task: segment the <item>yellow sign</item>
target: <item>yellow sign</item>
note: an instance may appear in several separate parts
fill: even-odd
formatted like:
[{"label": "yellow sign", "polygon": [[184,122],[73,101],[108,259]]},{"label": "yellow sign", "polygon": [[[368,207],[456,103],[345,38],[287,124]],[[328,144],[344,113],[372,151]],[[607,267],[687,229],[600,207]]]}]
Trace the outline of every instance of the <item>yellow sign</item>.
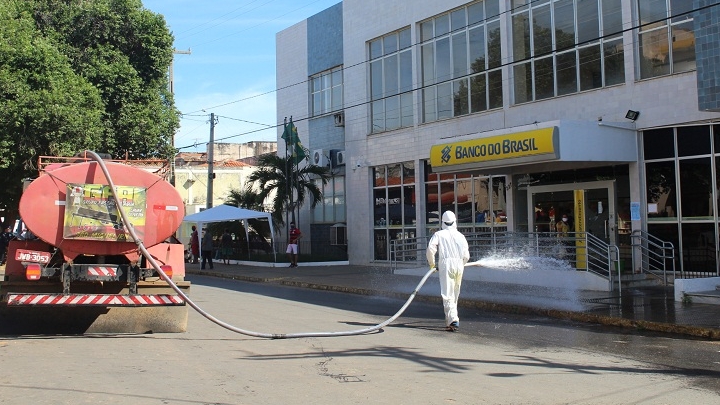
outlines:
[{"label": "yellow sign", "polygon": [[576,269],[583,269],[586,267],[587,257],[587,252],[585,240],[583,236],[586,231],[586,224],[585,220],[586,216],[585,211],[585,190],[574,190],[574,203],[575,225],[575,229],[576,235],[581,236],[576,239]]},{"label": "yellow sign", "polygon": [[556,153],[558,133],[558,127],[540,129],[510,134],[435,145],[430,150],[430,162],[433,169],[448,166],[512,159],[535,160],[546,160],[549,154],[553,158],[558,158]]}]

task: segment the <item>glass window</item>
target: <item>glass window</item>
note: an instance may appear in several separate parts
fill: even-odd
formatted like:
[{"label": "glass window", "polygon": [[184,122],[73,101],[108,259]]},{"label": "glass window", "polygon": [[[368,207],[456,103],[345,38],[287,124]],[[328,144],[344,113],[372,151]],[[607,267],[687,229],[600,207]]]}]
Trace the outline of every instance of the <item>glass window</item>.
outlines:
[{"label": "glass window", "polygon": [[468,94],[469,89],[467,84],[469,79],[461,79],[453,82],[453,106],[454,116],[464,115],[469,113],[469,109]]},{"label": "glass window", "polygon": [[[498,15],[499,0],[487,0],[456,9],[420,24],[422,36],[421,55],[422,81],[425,88],[422,93],[423,122],[430,122],[435,120],[484,111],[490,108],[502,107],[502,91],[492,91],[493,103],[488,102],[488,78],[501,76],[500,27]],[[430,25],[434,27],[434,36],[429,36]],[[468,74],[478,74],[482,75],[468,78]],[[491,71],[487,69],[498,69]]]},{"label": "glass window", "polygon": [[[375,260],[387,260],[389,254],[392,247],[392,241],[400,239],[415,238],[416,232],[415,224],[416,220],[415,203],[415,176],[414,165],[411,161],[384,166],[373,167],[376,179],[373,191],[373,224],[374,228]],[[384,178],[387,173],[387,181],[378,182],[378,178]]]},{"label": "glass window", "polygon": [[638,38],[640,59],[640,78],[648,78],[680,72],[694,70],[696,67],[695,42],[693,25],[692,2],[684,0],[637,0],[637,4],[640,22]]},{"label": "glass window", "polygon": [[485,33],[483,27],[481,27],[469,30],[469,59],[472,72],[477,73],[486,70],[486,62]]},{"label": "glass window", "polygon": [[487,109],[487,92],[486,75],[477,75],[470,78],[471,104],[471,111],[476,112],[483,111]]},{"label": "glass window", "polygon": [[445,83],[437,86],[437,109],[438,119],[448,118],[452,117],[452,94],[451,83]]},{"label": "glass window", "polygon": [[451,30],[456,31],[465,28],[467,24],[466,21],[466,12],[465,8],[461,8],[452,12],[450,15],[451,17]]},{"label": "glass window", "polygon": [[709,158],[689,159],[684,159],[679,161],[679,174],[681,190],[680,197],[682,216],[683,219],[713,219],[712,174],[711,158]]},{"label": "glass window", "polygon": [[676,197],[677,188],[675,178],[675,161],[664,161],[662,162],[654,162],[646,164],[646,188],[648,207],[648,218],[665,220],[670,219],[676,219],[676,212],[677,208]]},{"label": "glass window", "polygon": [[450,23],[449,16],[446,14],[435,18],[435,37],[439,37],[446,34],[450,32]]},{"label": "glass window", "polygon": [[447,37],[435,42],[435,51],[436,53],[435,60],[436,78],[437,82],[442,82],[451,78],[451,66],[450,41]]},{"label": "glass window", "polygon": [[560,0],[554,3],[555,11],[555,25],[556,47],[557,51],[576,46],[575,35],[574,4],[573,0]]},{"label": "glass window", "polygon": [[320,180],[315,180],[315,184],[322,193],[322,200],[320,204],[316,205],[313,211],[313,218],[316,223],[323,222],[336,223],[346,221],[345,211],[344,182],[344,176],[335,176],[329,180],[324,186]]},{"label": "glass window", "polygon": [[480,3],[475,3],[467,7],[468,21],[468,25],[472,25],[483,21],[484,19],[483,3],[479,2]]},{"label": "glass window", "polygon": [[514,84],[515,102],[517,104],[529,101],[533,99],[532,88],[532,70],[530,61],[523,64],[518,64],[514,66]]},{"label": "glass window", "polygon": [[673,71],[678,72],[691,70],[696,68],[695,41],[693,21],[682,23],[671,26],[672,48]]},{"label": "glass window", "polygon": [[571,50],[573,51],[563,53],[557,55],[557,77],[558,95],[574,93],[578,91],[577,78],[577,73],[576,50]]},{"label": "glass window", "polygon": [[551,19],[550,4],[538,7],[533,10],[533,47],[535,56],[541,56],[553,50],[552,37],[552,26]]},{"label": "glass window", "polygon": [[681,225],[682,233],[682,266],[685,271],[693,271],[717,273],[717,267],[715,235],[715,227],[713,223],[684,223]]},{"label": "glass window", "polygon": [[600,36],[599,25],[599,5],[597,0],[577,0],[576,5],[578,26],[578,43],[581,44],[588,42],[596,42]]},{"label": "glass window", "polygon": [[313,76],[309,79],[311,91],[311,107],[313,117],[342,109],[343,102],[342,95],[343,81],[342,68],[338,67]]},{"label": "glass window", "polygon": [[496,70],[488,72],[488,108],[490,109],[499,108],[503,106],[503,83],[502,74],[500,70]]},{"label": "glass window", "polygon": [[645,160],[661,159],[674,157],[675,155],[674,132],[672,128],[663,128],[661,129],[643,131],[643,138],[644,156]]},{"label": "glass window", "polygon": [[[512,1],[522,6],[511,9],[512,39],[513,80],[514,102],[521,103],[624,83],[624,60],[622,30],[622,13],[621,0],[576,0],[530,1]],[[543,60],[550,54],[555,54],[553,59]],[[529,65],[527,59],[533,59]]]},{"label": "glass window", "polygon": [[468,72],[469,63],[468,62],[468,48],[467,33],[464,31],[460,33],[452,36],[452,52],[453,78],[458,78],[466,76]]},{"label": "glass window", "polygon": [[554,84],[554,75],[553,56],[535,60],[535,92],[536,90],[535,98],[538,100],[552,97],[555,95]]},{"label": "glass window", "polygon": [[602,87],[601,49],[599,45],[579,49],[580,77],[580,90],[583,91]]},{"label": "glass window", "polygon": [[710,128],[707,126],[690,126],[688,127],[681,127],[677,128],[678,154],[680,157],[684,156],[707,155],[711,153],[710,132]]},{"label": "glass window", "polygon": [[604,43],[604,69],[605,85],[609,86],[617,84],[623,84],[625,81],[625,74],[624,59],[623,44],[621,39],[614,41],[609,41]]},{"label": "glass window", "polygon": [[485,7],[485,14],[487,19],[492,19],[499,16],[499,0],[485,0],[483,3]]},{"label": "glass window", "polygon": [[607,37],[611,35],[621,33],[623,29],[622,26],[622,13],[621,0],[602,0],[603,35]]},{"label": "glass window", "polygon": [[[404,126],[413,124],[413,109],[402,103],[406,103],[412,98],[404,97],[405,93],[411,94],[412,90],[412,57],[410,43],[410,29],[406,28],[400,31],[386,35],[380,40],[370,41],[370,52],[373,56],[373,47],[376,42],[381,42],[383,50],[381,57],[371,61],[369,70],[371,99],[375,101],[371,103],[371,119],[372,125],[371,132],[375,133],[398,128]],[[432,59],[428,58],[428,54],[423,49],[423,76],[435,70]]]},{"label": "glass window", "polygon": [[523,60],[528,58],[531,56],[530,47],[530,33],[531,35],[529,20],[529,10],[523,13],[514,15],[512,18],[513,36],[513,56],[514,60]]}]

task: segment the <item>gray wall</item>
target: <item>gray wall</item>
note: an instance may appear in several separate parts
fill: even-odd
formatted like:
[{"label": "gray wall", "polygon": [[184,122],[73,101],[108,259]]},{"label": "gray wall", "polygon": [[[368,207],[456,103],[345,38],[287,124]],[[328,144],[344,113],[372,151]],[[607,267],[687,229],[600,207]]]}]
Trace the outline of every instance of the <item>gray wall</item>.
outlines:
[{"label": "gray wall", "polygon": [[[720,24],[720,7],[712,6],[696,12],[694,16],[695,36],[695,47],[697,67],[698,109],[705,111],[720,111],[720,32],[718,28]],[[719,3],[719,0],[693,0],[693,8],[698,9]]]},{"label": "gray wall", "polygon": [[307,27],[308,47],[307,51],[308,59],[308,74],[312,75],[343,64],[343,27],[342,2],[331,7],[307,19]]}]

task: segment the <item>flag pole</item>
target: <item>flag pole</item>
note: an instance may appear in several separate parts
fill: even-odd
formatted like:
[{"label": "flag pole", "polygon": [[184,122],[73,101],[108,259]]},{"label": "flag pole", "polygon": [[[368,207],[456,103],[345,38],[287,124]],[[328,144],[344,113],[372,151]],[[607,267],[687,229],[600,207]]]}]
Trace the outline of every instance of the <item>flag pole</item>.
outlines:
[{"label": "flag pole", "polygon": [[[289,136],[287,126],[287,117],[284,117],[284,128],[283,137],[285,141],[286,151],[285,171],[287,177],[287,173],[289,173],[289,166],[288,168],[289,157],[288,159],[289,153],[288,140]],[[288,211],[287,209],[285,215],[286,219],[285,221],[286,231],[286,235],[289,234]],[[286,181],[286,195],[288,195],[290,187],[288,178]]]}]

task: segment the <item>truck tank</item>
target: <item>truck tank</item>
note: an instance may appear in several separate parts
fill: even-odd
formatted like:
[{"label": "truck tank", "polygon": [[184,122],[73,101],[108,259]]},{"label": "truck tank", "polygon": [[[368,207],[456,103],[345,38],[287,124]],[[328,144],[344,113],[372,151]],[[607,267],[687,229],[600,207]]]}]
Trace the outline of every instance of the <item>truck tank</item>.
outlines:
[{"label": "truck tank", "polygon": [[[159,161],[103,161],[116,188],[112,190],[98,162],[85,158],[50,158],[40,159],[41,174],[25,188],[19,204],[19,213],[29,233],[24,240],[11,240],[4,277],[0,284],[0,333],[119,333],[184,332],[187,326],[187,305],[147,262],[127,228],[131,227],[163,271],[187,294],[191,283],[184,281],[184,247],[178,242],[173,242],[174,236],[184,217],[183,199],[172,185],[153,171],[168,167]],[[121,207],[131,223],[124,223],[116,205],[114,194],[118,195]]]}]

